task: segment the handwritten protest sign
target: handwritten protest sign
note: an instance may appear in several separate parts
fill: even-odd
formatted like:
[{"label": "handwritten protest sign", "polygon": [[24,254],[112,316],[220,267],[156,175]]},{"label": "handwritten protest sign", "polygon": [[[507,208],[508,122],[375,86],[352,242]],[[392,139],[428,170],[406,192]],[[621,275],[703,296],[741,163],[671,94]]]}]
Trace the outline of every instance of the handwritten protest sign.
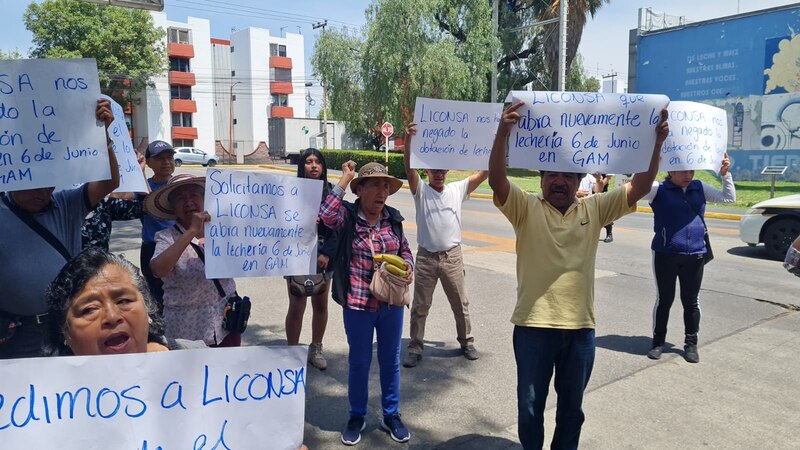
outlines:
[{"label": "handwritten protest sign", "polygon": [[509,136],[509,166],[522,168],[569,172],[633,173],[645,171],[649,164],[656,138],[655,129],[660,120],[660,111],[669,104],[669,99],[664,95],[521,91],[511,91],[506,100],[515,103],[522,101],[526,105],[518,110],[522,118]]},{"label": "handwritten protest sign", "polygon": [[111,98],[105,95],[101,95],[101,97],[110,101],[114,119],[108,131],[119,166],[120,180],[120,185],[114,192],[148,192],[146,182],[139,165],[134,147],[128,131],[122,106]]},{"label": "handwritten protest sign", "polygon": [[487,170],[494,137],[502,112],[502,104],[443,100],[418,97],[416,101],[414,119],[417,124],[417,134],[412,140],[410,165],[414,168],[437,169]]},{"label": "handwritten protest sign", "polygon": [[670,132],[662,147],[659,170],[668,171],[690,170],[701,169],[719,170],[727,146],[728,134],[726,110],[701,103],[684,101],[674,101],[669,104],[669,116]]},{"label": "handwritten protest sign", "polygon": [[110,178],[104,125],[95,118],[96,102],[100,95],[96,62],[92,59],[42,59],[38,60],[0,60],[0,148],[0,191],[7,191],[67,185]]},{"label": "handwritten protest sign", "polygon": [[301,275],[316,273],[317,247],[317,220],[322,191],[322,181],[280,176],[263,173],[231,170],[208,169],[206,177],[205,206],[212,218],[205,228],[206,248],[206,277],[213,278]]},{"label": "handwritten protest sign", "polygon": [[238,449],[297,449],[302,442],[306,385],[305,369],[307,346],[187,350],[125,355],[42,358],[7,360],[0,366],[0,442],[6,450],[43,449],[84,450],[89,449],[170,450],[223,448]]}]

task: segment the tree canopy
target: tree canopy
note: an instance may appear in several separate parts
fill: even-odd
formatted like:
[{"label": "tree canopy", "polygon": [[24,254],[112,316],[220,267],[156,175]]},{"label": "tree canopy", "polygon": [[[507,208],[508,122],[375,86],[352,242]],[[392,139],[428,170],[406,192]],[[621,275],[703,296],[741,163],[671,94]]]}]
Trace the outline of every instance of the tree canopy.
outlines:
[{"label": "tree canopy", "polygon": [[154,26],[151,16],[144,10],[99,5],[73,0],[47,0],[40,3],[30,3],[24,14],[25,27],[33,34],[33,46],[29,55],[34,58],[96,58],[101,86],[103,93],[119,98],[122,91],[135,91],[151,84],[149,79],[164,72],[167,66],[167,60],[163,43],[164,31]]},{"label": "tree canopy", "polygon": [[[373,0],[366,11],[367,24],[361,30],[335,29],[324,32],[317,41],[312,61],[314,72],[327,84],[329,117],[346,122],[350,131],[365,137],[378,137],[380,123],[390,120],[397,129],[412,119],[415,98],[419,96],[456,100],[489,101],[492,65],[496,64],[498,73],[498,102],[510,90],[519,90],[532,83],[535,90],[551,90],[557,68],[550,65],[551,59],[558,60],[551,54],[552,30],[545,27],[526,27],[558,7],[558,0],[542,0],[538,2],[503,2],[499,12],[499,31],[496,37],[493,30],[491,2],[484,0]],[[578,58],[577,69],[568,74],[567,89],[579,91],[598,91],[599,81],[587,78]],[[593,14],[606,0],[575,1],[577,11],[572,19],[581,26],[574,32],[580,34],[587,14]],[[575,59],[580,36],[569,38],[568,65]],[[578,18],[578,11],[583,11],[583,21]]]}]

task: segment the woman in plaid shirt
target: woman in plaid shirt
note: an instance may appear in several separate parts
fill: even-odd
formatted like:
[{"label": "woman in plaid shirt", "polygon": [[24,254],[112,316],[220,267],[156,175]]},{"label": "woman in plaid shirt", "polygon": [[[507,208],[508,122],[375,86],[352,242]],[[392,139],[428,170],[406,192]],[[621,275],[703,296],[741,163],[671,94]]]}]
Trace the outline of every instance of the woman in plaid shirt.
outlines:
[{"label": "woman in plaid shirt", "polygon": [[[359,442],[364,428],[368,397],[368,379],[372,355],[373,335],[377,334],[377,352],[380,371],[383,417],[381,425],[397,443],[410,440],[410,433],[401,420],[399,412],[400,390],[400,350],[404,310],[402,306],[391,306],[376,299],[370,291],[369,286],[373,273],[372,253],[399,254],[406,262],[408,274],[407,283],[412,283],[413,256],[402,230],[403,218],[397,210],[386,205],[387,198],[402,186],[402,181],[389,175],[385,167],[378,163],[369,163],[363,166],[355,177],[356,164],[351,160],[342,165],[343,176],[321,205],[320,217],[324,224],[339,233],[339,247],[334,266],[333,299],[343,306],[343,318],[349,346],[349,363],[348,394],[350,405],[350,418],[340,438],[345,445],[354,445]],[[342,200],[348,185],[359,198],[353,203]]]}]

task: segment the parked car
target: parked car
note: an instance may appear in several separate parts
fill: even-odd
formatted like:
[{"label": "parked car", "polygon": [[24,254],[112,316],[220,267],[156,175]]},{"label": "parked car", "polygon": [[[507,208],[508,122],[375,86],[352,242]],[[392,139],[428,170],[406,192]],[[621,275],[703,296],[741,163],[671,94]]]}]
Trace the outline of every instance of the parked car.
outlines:
[{"label": "parked car", "polygon": [[792,242],[800,233],[800,193],[771,199],[757,203],[743,215],[740,224],[740,239],[750,246],[755,246],[760,243],[764,243],[767,254],[771,259],[782,260]]},{"label": "parked car", "polygon": [[218,163],[218,158],[216,154],[209,154],[197,148],[191,147],[176,147],[175,149],[174,157],[175,165],[178,167],[184,164],[201,164],[204,166],[214,166]]}]

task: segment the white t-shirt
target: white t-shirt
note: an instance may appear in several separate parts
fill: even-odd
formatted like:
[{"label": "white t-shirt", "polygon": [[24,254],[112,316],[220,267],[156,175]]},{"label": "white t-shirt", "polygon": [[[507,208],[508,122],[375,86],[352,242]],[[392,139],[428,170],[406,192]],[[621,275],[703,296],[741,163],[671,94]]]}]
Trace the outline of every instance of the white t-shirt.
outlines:
[{"label": "white t-shirt", "polygon": [[446,184],[442,192],[438,192],[427,184],[420,182],[414,197],[416,209],[417,241],[421,247],[431,252],[436,252],[448,250],[461,243],[461,210],[462,202],[469,199],[468,190],[469,178],[460,181]]},{"label": "white t-shirt", "polygon": [[580,180],[579,190],[583,190],[588,192],[588,196],[594,194],[594,188],[597,182],[595,176],[590,173]]}]

